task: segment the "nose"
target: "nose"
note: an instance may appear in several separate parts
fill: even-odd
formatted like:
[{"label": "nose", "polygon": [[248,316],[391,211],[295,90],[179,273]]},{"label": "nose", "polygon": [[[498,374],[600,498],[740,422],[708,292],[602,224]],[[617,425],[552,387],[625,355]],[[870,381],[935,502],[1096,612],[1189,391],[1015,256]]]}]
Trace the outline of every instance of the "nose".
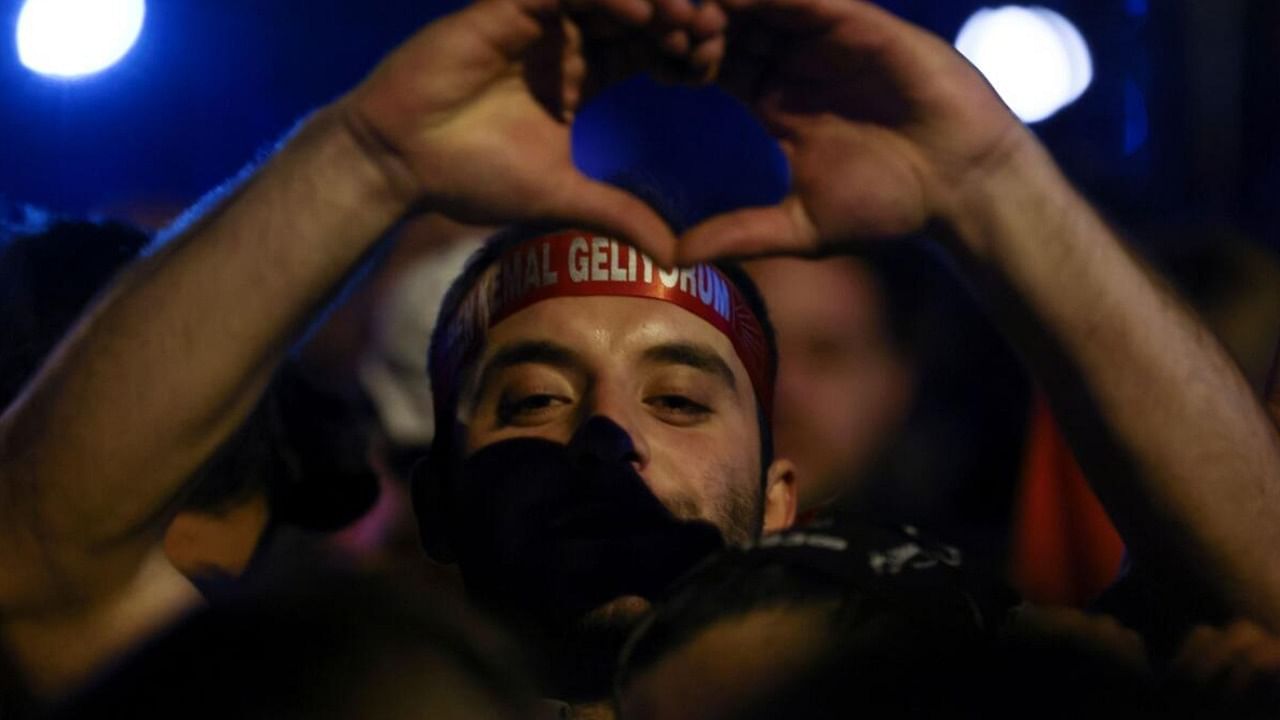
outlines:
[{"label": "nose", "polygon": [[630,462],[637,472],[642,471],[648,463],[649,451],[643,435],[638,428],[629,409],[618,400],[597,392],[586,407],[585,419],[581,422],[569,444],[571,453],[576,460],[592,459],[609,463]]},{"label": "nose", "polygon": [[570,454],[575,461],[595,461],[604,463],[635,462],[637,454],[631,435],[611,419],[602,415],[593,415],[578,428],[569,445]]}]

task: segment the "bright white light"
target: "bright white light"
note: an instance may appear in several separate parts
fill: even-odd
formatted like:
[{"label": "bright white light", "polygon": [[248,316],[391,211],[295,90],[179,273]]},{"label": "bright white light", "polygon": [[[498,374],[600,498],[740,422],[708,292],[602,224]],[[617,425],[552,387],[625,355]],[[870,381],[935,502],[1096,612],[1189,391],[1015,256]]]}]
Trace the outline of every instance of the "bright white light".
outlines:
[{"label": "bright white light", "polygon": [[145,0],[27,0],[20,13],[17,25],[17,46],[20,60],[26,67],[39,74],[62,78],[74,78],[92,74],[108,68],[125,56],[140,35],[145,11]]},{"label": "bright white light", "polygon": [[959,31],[955,45],[986,77],[1000,96],[1023,121],[1033,123],[1046,119],[1081,96],[1091,83],[1093,71],[1089,49],[1078,29],[1063,16],[1047,8],[1006,6],[996,9],[983,9],[974,14]]}]

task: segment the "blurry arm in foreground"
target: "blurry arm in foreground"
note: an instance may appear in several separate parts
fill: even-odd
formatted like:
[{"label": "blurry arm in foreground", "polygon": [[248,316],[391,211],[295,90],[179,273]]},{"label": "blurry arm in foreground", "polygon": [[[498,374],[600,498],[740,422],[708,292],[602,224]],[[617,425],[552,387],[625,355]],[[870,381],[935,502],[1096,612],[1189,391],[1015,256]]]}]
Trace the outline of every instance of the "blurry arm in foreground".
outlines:
[{"label": "blurry arm in foreground", "polygon": [[708,220],[682,237],[681,260],[790,253],[815,254],[849,249],[866,242],[931,228],[945,243],[1042,381],[1084,469],[1138,560],[1169,577],[1194,577],[1223,598],[1233,610],[1280,630],[1280,486],[1280,440],[1245,379],[1214,338],[1150,271],[1126,250],[1115,234],[1063,176],[1045,149],[1000,101],[979,73],[944,41],[867,2],[840,0],[726,0],[731,22],[722,82],[745,102],[778,140],[792,167],[792,189],[778,206],[741,210]]},{"label": "blurry arm in foreground", "polygon": [[[193,214],[156,253],[135,265],[67,337],[30,386],[0,417],[0,621],[93,605],[135,581],[186,479],[245,418],[292,339],[338,283],[385,232],[412,210],[436,210],[463,221],[492,224],[533,219],[556,220],[631,238],[659,257],[671,258],[674,239],[660,218],[638,199],[580,175],[571,163],[568,125],[593,76],[582,31],[555,0],[483,0],[424,28],[391,55],[355,90],[307,118],[261,167]],[[677,0],[602,0],[574,5],[633,32],[653,24],[675,29],[654,40],[703,77],[717,61],[724,15]]]}]

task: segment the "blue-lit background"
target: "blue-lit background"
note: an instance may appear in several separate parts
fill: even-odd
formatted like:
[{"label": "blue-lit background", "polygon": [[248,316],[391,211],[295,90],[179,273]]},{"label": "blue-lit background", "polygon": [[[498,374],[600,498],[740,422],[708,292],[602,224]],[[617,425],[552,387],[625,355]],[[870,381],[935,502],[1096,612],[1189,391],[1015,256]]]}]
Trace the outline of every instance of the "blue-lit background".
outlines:
[{"label": "blue-lit background", "polygon": [[[27,202],[70,213],[100,212],[156,222],[229,176],[287,130],[297,117],[352,85],[391,47],[434,16],[458,6],[457,2],[316,0],[151,0],[140,41],[119,64],[98,75],[74,81],[51,80],[31,73],[18,62],[14,33],[21,1],[3,0],[0,9],[0,193],[9,202]],[[1266,0],[1213,3],[1211,8],[1190,0],[1042,1],[1077,25],[1093,51],[1094,82],[1080,100],[1035,127],[1073,178],[1115,218],[1143,222],[1151,218],[1232,223],[1276,248],[1273,196],[1278,187],[1276,51],[1280,13]],[[684,89],[665,89],[643,82],[606,96],[582,114],[574,149],[586,169],[608,175],[622,168],[671,188],[678,211],[693,217],[717,208],[775,197],[785,183],[785,169],[763,135],[725,98]],[[885,4],[950,39],[981,3],[957,1],[896,0]]]}]

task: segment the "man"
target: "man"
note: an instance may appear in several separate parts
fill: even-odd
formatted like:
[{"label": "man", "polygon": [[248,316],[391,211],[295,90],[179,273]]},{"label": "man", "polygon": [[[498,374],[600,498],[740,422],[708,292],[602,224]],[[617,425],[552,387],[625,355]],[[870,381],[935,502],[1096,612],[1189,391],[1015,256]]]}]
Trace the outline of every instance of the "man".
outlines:
[{"label": "man", "polygon": [[585,232],[516,227],[494,238],[472,259],[445,299],[431,346],[430,362],[437,431],[430,463],[414,477],[415,506],[426,547],[437,558],[457,560],[470,594],[542,649],[553,688],[568,699],[595,699],[607,688],[618,646],[638,617],[668,584],[723,541],[739,544],[792,523],[795,512],[792,466],[770,453],[769,423],[776,351],[761,301],[740,269],[708,265],[665,270],[625,243]]},{"label": "man", "polygon": [[[1103,496],[1141,559],[1202,577],[1240,612],[1280,627],[1280,560],[1276,556],[1280,445],[1256,400],[1215,343],[1125,252],[1102,221],[1067,184],[1038,143],[949,45],[867,3],[841,0],[734,0],[724,10],[716,5],[608,0],[583,8],[632,30],[644,27],[694,75],[718,75],[778,138],[792,165],[793,187],[779,207],[746,209],[708,220],[676,240],[661,219],[638,198],[581,176],[570,163],[569,132],[572,114],[608,62],[624,63],[616,30],[603,45],[555,0],[485,0],[419,31],[355,90],[309,118],[266,164],[130,273],[72,335],[1,424],[0,602],[5,608],[39,604],[57,593],[98,593],[137,566],[139,550],[129,533],[177,492],[183,479],[247,413],[294,332],[382,233],[410,211],[433,210],[476,224],[540,222],[626,240],[648,252],[656,269],[717,257],[828,251],[933,225],[982,288],[1051,389]],[[633,445],[626,462],[677,517],[701,518],[736,533],[713,499],[749,480],[762,448],[749,419],[768,400],[738,373],[724,335],[695,316],[643,298],[548,299],[519,310],[531,327],[557,335],[579,357],[516,364],[534,375],[513,377],[514,397],[495,384],[462,405],[457,461],[503,463],[484,449],[532,435],[523,448],[536,454],[574,435]],[[720,426],[661,424],[638,406],[649,393],[619,357],[645,360],[642,339],[675,339],[683,332],[717,348],[735,380],[714,390],[730,410]],[[499,346],[526,341],[530,328],[499,323],[489,327],[480,362],[492,361]],[[665,399],[643,409],[685,421],[701,410]],[[791,491],[781,473],[775,483],[784,511]],[[547,368],[574,367],[576,386]]]}]

